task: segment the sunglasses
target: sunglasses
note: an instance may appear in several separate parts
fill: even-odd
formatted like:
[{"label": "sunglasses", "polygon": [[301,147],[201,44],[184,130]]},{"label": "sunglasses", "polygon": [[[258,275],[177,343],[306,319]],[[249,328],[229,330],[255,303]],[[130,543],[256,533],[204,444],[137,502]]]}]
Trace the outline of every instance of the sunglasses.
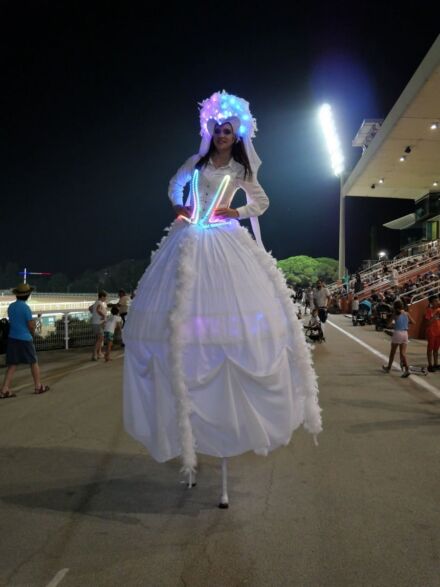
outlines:
[{"label": "sunglasses", "polygon": [[232,135],[232,130],[228,128],[216,127],[214,130],[214,135],[216,135],[218,136],[222,134],[226,136],[228,136]]}]

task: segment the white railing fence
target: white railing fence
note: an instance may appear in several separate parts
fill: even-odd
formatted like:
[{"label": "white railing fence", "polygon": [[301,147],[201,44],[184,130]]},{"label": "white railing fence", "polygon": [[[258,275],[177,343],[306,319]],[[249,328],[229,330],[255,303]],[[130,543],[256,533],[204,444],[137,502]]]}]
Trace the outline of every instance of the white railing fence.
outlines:
[{"label": "white railing fence", "polygon": [[[37,351],[75,348],[93,345],[96,338],[93,332],[91,321],[91,315],[89,311],[79,308],[74,310],[53,312],[45,311],[38,312],[38,314],[33,313],[33,317],[36,322],[36,328],[34,336],[34,343]],[[118,329],[115,333],[115,343],[121,342],[121,335]]]}]

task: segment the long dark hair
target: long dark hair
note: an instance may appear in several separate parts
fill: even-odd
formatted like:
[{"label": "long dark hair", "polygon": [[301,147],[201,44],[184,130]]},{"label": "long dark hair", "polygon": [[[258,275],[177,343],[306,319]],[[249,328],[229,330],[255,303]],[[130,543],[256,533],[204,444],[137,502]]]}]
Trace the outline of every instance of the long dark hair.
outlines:
[{"label": "long dark hair", "polygon": [[404,312],[404,306],[401,300],[396,300],[393,305],[394,310],[396,315],[399,315],[403,310]]},{"label": "long dark hair", "polygon": [[[241,139],[237,140],[239,141],[233,143],[231,154],[232,158],[243,166],[245,170],[244,178],[252,179],[252,172],[247,154],[246,153],[243,143]],[[200,170],[203,167],[207,165],[211,156],[215,151],[215,147],[213,139],[211,139],[210,147],[206,155],[202,156],[198,162],[195,167]]]}]

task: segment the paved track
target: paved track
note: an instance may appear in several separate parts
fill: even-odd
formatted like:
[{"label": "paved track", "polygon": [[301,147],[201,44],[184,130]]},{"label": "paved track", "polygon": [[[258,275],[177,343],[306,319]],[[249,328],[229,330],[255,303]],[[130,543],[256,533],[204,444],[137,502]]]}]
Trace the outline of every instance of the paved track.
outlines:
[{"label": "paved track", "polygon": [[[336,328],[326,325],[327,343],[315,347],[315,361],[320,380],[324,429],[316,448],[307,432],[297,431],[291,444],[266,458],[248,454],[230,460],[230,510],[219,510],[220,470],[216,459],[201,457],[197,488],[186,490],[179,482],[179,464],[175,461],[160,465],[151,460],[143,449],[124,433],[121,423],[121,356],[109,364],[89,362],[89,350],[40,353],[43,370],[53,390],[42,396],[32,396],[27,373],[21,370],[16,380],[19,398],[0,401],[0,585],[54,587],[171,586],[204,587],[261,586],[336,587],[363,586],[440,587],[440,395],[440,373],[423,378],[433,390],[393,374],[380,373],[381,359]],[[389,338],[368,328],[355,328],[341,315],[331,321],[382,353],[388,353]],[[422,362],[424,344],[410,344],[412,362]]]}]

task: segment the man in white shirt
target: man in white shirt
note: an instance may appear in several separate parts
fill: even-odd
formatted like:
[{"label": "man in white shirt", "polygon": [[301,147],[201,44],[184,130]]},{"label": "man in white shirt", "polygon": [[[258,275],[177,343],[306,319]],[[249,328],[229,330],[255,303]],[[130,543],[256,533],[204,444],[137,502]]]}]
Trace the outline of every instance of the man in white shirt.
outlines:
[{"label": "man in white shirt", "polygon": [[321,280],[318,280],[316,286],[313,293],[314,295],[314,305],[318,308],[318,312],[320,320],[322,325],[326,322],[327,318],[327,309],[330,298],[330,293],[328,289],[324,286]]}]

